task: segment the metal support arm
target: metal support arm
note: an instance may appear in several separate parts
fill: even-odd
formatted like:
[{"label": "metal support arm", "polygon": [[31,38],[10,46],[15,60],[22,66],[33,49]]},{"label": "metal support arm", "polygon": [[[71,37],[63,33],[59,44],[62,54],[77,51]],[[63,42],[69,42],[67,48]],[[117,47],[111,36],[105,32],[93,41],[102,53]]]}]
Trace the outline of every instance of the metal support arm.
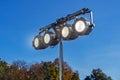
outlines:
[{"label": "metal support arm", "polygon": [[40,33],[44,32],[47,28],[48,31],[48,29],[53,28],[56,26],[61,24],[67,21],[69,21],[73,19],[77,16],[82,15],[88,13],[90,13],[92,11],[87,8],[83,8],[83,9],[76,12],[72,14],[67,15],[66,17],[62,17],[62,18],[55,20],[57,21],[53,23],[46,26],[42,28],[40,28]]}]

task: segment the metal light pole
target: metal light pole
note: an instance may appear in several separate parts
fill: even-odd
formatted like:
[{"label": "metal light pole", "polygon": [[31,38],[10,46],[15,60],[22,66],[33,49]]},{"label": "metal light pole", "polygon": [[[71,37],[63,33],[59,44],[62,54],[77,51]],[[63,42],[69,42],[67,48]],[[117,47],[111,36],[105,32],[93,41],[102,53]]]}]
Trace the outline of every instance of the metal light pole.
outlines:
[{"label": "metal light pole", "polygon": [[[33,43],[33,47],[37,50],[41,50],[46,48],[50,46],[54,46],[58,44],[59,42],[59,80],[63,80],[64,79],[63,76],[64,72],[63,67],[63,47],[62,40],[72,40],[78,37],[78,36],[82,36],[87,35],[91,32],[94,26],[93,20],[93,16],[92,11],[87,8],[83,8],[83,9],[76,12],[72,14],[70,14],[65,17],[60,18],[55,21],[55,22],[48,25],[42,28],[40,28],[40,31],[38,35],[34,38]],[[85,13],[89,13],[90,15],[90,21],[85,20],[87,19],[81,18],[76,18],[77,16],[87,14]],[[75,19],[76,20],[73,25],[74,26],[69,26],[67,25],[67,21],[73,20],[71,19]],[[64,29],[63,31],[63,27],[65,27]],[[66,29],[67,31],[68,33],[66,33]],[[65,24],[66,22],[66,26]],[[65,35],[67,34],[67,36]]]},{"label": "metal light pole", "polygon": [[60,68],[59,73],[59,79],[62,80],[63,80],[63,48],[62,39],[60,39],[59,46],[59,70]]}]

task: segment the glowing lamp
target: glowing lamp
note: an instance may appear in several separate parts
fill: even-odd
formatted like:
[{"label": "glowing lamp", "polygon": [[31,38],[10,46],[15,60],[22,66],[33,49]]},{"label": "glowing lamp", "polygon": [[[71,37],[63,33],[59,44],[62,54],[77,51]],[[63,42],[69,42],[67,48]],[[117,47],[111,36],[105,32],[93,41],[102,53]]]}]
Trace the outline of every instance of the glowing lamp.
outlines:
[{"label": "glowing lamp", "polygon": [[77,34],[82,35],[87,35],[92,31],[93,27],[91,23],[89,22],[91,21],[87,21],[85,18],[80,18],[76,19],[73,25],[73,28]]}]

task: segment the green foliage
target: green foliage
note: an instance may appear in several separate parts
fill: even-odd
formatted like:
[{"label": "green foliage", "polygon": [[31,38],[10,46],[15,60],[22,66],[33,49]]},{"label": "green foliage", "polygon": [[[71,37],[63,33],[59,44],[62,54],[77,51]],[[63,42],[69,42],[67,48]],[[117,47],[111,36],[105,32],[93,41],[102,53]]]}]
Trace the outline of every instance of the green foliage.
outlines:
[{"label": "green foliage", "polygon": [[77,71],[73,73],[71,80],[81,80],[77,77],[79,77],[79,75],[78,71]]},{"label": "green foliage", "polygon": [[[48,61],[50,62],[44,62],[33,64],[28,67],[25,61],[18,61],[20,60],[13,62],[13,64],[12,65],[8,65],[6,62],[1,60],[0,63],[0,80],[59,80],[59,63],[58,65],[59,59],[55,59],[55,61],[54,62]],[[64,69],[64,80],[80,80],[79,77],[79,75],[77,71],[75,72],[74,73],[68,64],[65,61],[63,65]]]},{"label": "green foliage", "polygon": [[0,80],[4,80],[2,79],[6,76],[7,64],[5,61],[0,60]]},{"label": "green foliage", "polygon": [[[59,60],[58,58],[56,59],[52,62],[51,61],[47,62],[44,62],[33,64],[29,66],[27,65],[25,61],[19,61],[19,60],[12,63],[14,64],[9,65],[7,62],[0,60],[0,80],[59,80]],[[65,62],[63,62],[63,72],[64,72],[63,74],[64,80],[80,80],[78,71],[74,72],[72,70],[70,66]],[[109,76],[108,76],[104,73],[103,73],[101,69],[93,69],[91,75],[86,77],[84,80],[111,80],[113,79]]]},{"label": "green foliage", "polygon": [[[10,65],[7,62],[0,60],[0,80],[59,80],[59,59],[55,59],[54,62],[48,61],[50,62],[44,62],[33,64],[29,66],[27,65],[25,61],[19,61],[19,60],[12,63],[14,64]],[[63,75],[64,80],[80,80],[78,71],[74,72],[72,70],[70,66],[65,62],[63,62],[63,71],[64,77]],[[83,80],[111,80],[113,79],[109,76],[108,76],[104,73],[103,73],[101,69],[93,69],[91,74],[89,76],[85,76],[87,77]]]},{"label": "green foliage", "polygon": [[109,76],[108,76],[104,73],[103,73],[101,69],[94,69],[93,68],[92,73],[91,75],[86,77],[84,80],[111,80],[113,79]]}]

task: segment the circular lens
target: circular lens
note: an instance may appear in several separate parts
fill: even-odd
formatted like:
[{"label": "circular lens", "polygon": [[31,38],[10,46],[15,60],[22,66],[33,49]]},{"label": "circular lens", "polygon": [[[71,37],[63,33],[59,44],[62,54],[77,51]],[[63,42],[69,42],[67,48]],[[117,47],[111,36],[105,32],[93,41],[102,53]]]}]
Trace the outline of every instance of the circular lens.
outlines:
[{"label": "circular lens", "polygon": [[84,31],[86,27],[84,21],[79,20],[79,21],[76,22],[75,26],[75,30],[78,32],[83,32]]},{"label": "circular lens", "polygon": [[50,41],[50,35],[49,34],[45,34],[44,39],[44,41],[47,45]]},{"label": "circular lens", "polygon": [[39,39],[37,38],[35,38],[34,42],[34,46],[37,48],[39,45]]},{"label": "circular lens", "polygon": [[67,27],[63,27],[62,32],[62,37],[67,37],[69,34],[69,28]]}]

